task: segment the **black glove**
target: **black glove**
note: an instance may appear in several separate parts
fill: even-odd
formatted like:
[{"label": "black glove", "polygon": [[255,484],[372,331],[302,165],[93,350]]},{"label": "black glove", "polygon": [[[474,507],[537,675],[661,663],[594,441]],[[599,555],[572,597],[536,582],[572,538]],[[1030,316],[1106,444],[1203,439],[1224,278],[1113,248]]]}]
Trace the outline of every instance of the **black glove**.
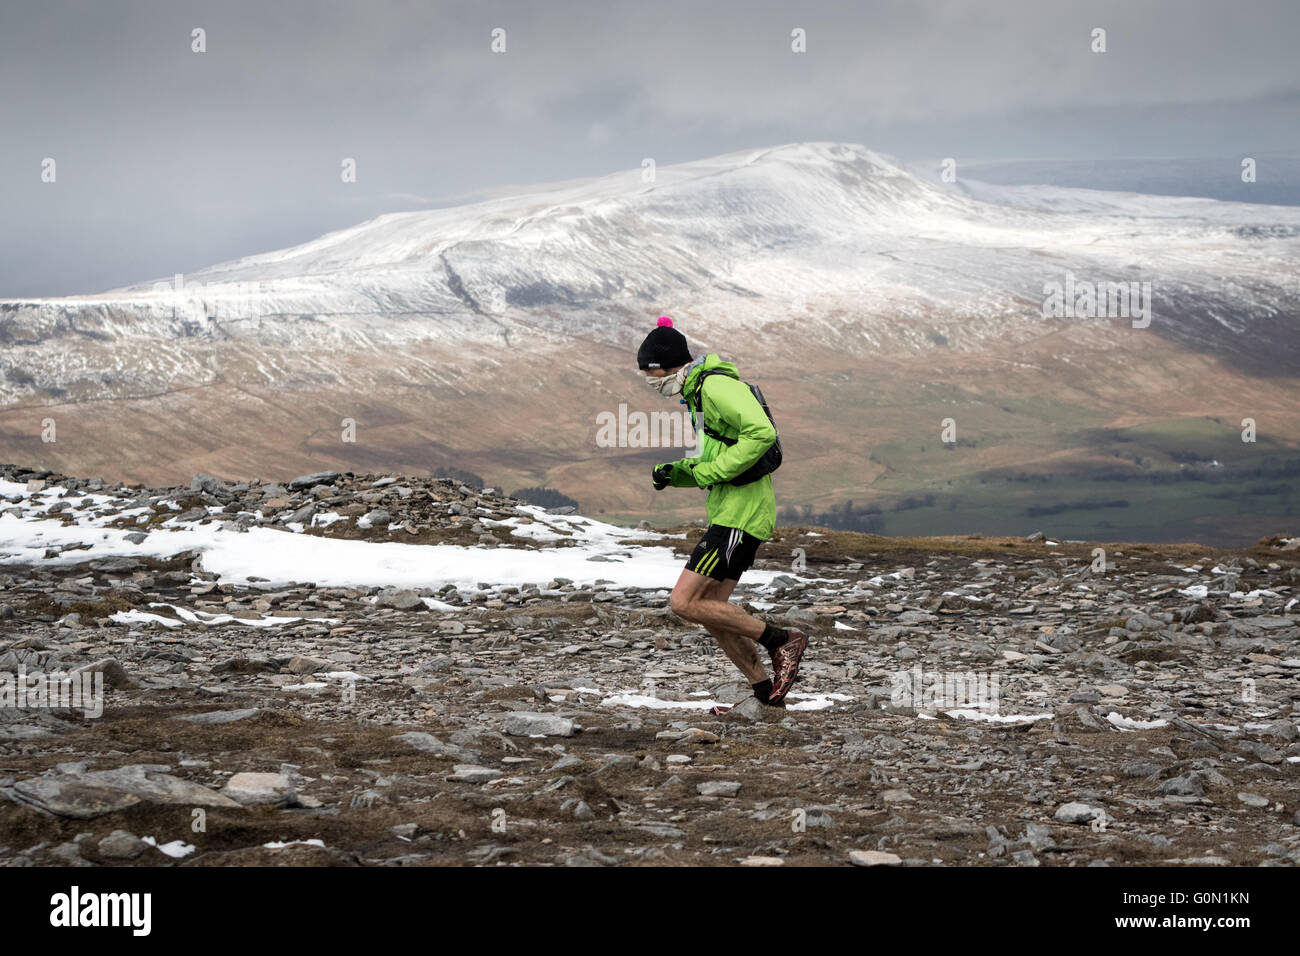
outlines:
[{"label": "black glove", "polygon": [[670,463],[657,465],[653,470],[652,475],[652,479],[655,490],[662,490],[670,484],[673,472],[673,465]]}]

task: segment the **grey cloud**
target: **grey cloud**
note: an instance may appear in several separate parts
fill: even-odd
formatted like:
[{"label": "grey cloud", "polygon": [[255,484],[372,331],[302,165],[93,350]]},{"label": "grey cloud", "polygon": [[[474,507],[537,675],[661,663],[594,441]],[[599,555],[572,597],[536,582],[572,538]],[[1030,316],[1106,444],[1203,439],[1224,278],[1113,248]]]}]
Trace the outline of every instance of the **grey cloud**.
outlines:
[{"label": "grey cloud", "polygon": [[[1293,46],[1300,33],[1300,6],[1284,0],[1232,3],[1192,0],[967,3],[960,0],[861,3],[685,2],[541,3],[51,2],[0,12],[0,130],[0,203],[7,227],[0,237],[0,297],[97,291],[302,241],[373,215],[519,184],[634,169],[645,155],[664,165],[746,147],[801,140],[850,140],[907,159],[951,155],[970,159],[1240,154],[1253,149],[1300,151],[1299,86]],[[39,183],[39,162],[46,155],[58,159],[58,185]],[[343,186],[338,163],[349,155],[358,161],[359,183]],[[795,25],[808,30],[808,54],[791,54],[789,33]],[[1092,27],[1107,29],[1109,53],[1087,51]],[[190,29],[205,27],[209,53],[190,53]],[[507,29],[507,54],[489,53],[489,32]]]}]

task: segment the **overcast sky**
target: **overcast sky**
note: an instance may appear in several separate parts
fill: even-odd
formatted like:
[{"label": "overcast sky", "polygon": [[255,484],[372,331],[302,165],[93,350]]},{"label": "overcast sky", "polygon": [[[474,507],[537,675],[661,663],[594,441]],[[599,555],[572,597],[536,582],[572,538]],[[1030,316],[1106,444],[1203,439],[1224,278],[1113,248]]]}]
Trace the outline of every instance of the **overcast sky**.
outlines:
[{"label": "overcast sky", "polygon": [[[676,2],[672,0],[425,2],[4,0],[0,22],[0,298],[95,292],[294,244],[380,214],[460,201],[500,186],[598,175],[639,166],[644,156],[664,165],[740,149],[803,140],[854,141],[905,160],[1086,159],[1242,156],[1300,152],[1300,4],[1293,0],[899,0],[895,2]],[[356,158],[357,183],[340,182],[342,158]],[[791,52],[791,30],[805,29],[807,53]],[[207,53],[192,53],[191,30],[205,29]],[[491,53],[491,31],[505,29],[506,53]],[[1090,51],[1095,27],[1105,28],[1107,53]],[[56,160],[56,183],[40,181],[44,158]]]}]

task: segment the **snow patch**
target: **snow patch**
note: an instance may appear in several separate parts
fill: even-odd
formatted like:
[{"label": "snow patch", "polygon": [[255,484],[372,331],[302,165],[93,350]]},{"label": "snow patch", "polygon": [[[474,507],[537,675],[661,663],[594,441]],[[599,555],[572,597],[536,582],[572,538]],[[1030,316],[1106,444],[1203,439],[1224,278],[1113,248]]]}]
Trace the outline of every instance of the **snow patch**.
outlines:
[{"label": "snow patch", "polygon": [[165,844],[159,845],[153,836],[142,837],[142,842],[154,847],[167,856],[180,859],[196,851],[196,846],[187,844],[180,840],[171,841]]},{"label": "snow patch", "polygon": [[1141,730],[1154,729],[1168,726],[1169,721],[1165,719],[1157,719],[1146,721],[1126,717],[1116,712],[1112,712],[1107,715],[1107,720],[1113,725],[1122,730]]},{"label": "snow patch", "polygon": [[963,719],[986,721],[998,723],[1006,723],[1036,721],[1051,718],[1053,713],[1014,715],[1004,715],[969,709],[959,709],[945,712],[948,716]]}]

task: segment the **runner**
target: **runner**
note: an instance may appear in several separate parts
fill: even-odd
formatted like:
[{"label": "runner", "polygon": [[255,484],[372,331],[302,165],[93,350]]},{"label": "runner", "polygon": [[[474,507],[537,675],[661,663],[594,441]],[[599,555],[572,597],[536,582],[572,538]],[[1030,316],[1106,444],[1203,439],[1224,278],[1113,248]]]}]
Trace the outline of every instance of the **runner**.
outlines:
[{"label": "runner", "polygon": [[[809,638],[802,631],[780,629],[745,612],[728,601],[739,578],[753,563],[758,546],[773,534],[776,511],[767,453],[777,440],[777,431],[752,389],[741,381],[735,366],[713,353],[693,360],[685,338],[665,315],[640,346],[636,360],[651,386],[666,397],[681,395],[690,410],[699,440],[699,455],[655,466],[651,477],[656,491],[668,486],[708,488],[706,512],[710,524],[687,563],[670,596],[670,608],[682,618],[705,627],[753,687],[755,697],[764,704],[782,708],[794,682]],[[773,673],[769,678],[758,649],[760,644],[770,655]]]}]

